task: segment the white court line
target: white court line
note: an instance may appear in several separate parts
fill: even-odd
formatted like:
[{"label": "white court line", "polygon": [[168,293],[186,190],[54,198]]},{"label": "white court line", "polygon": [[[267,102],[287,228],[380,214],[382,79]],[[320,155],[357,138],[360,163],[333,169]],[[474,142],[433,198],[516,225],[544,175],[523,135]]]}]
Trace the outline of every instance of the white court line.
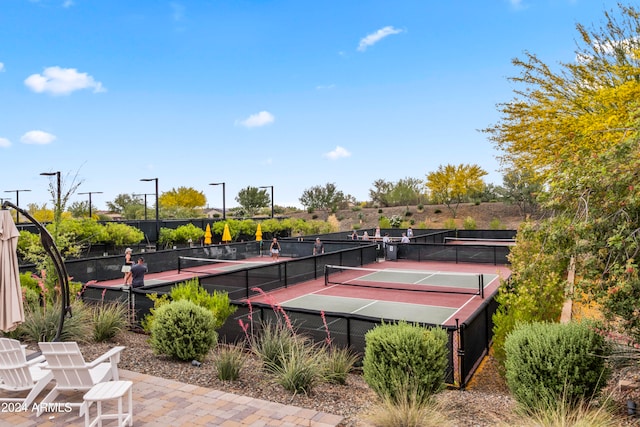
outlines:
[{"label": "white court line", "polygon": [[360,308],[356,310],[351,312],[350,314],[354,314],[376,303],[380,301],[376,300],[371,300],[371,302]]},{"label": "white court line", "polygon": [[[478,296],[479,295],[475,295],[471,297],[450,316],[443,322],[443,324],[450,320],[451,319],[467,305],[472,301],[473,301],[476,296]],[[455,307],[450,307],[453,308]]]}]

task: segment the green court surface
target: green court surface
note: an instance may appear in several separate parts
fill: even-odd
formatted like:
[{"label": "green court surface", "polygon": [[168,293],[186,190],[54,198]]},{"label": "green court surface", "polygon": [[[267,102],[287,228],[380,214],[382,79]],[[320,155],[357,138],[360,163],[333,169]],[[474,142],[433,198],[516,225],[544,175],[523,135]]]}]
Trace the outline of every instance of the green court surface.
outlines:
[{"label": "green court surface", "polygon": [[444,324],[458,309],[454,308],[397,302],[382,301],[347,297],[330,296],[314,294],[308,294],[285,302],[280,305],[285,308],[301,308],[322,311],[327,311],[357,314],[371,317],[434,324]]},{"label": "green court surface", "polygon": [[[448,273],[429,271],[416,271],[402,270],[386,269],[367,274],[357,279],[378,282],[416,284],[422,284],[473,289],[478,287],[478,274],[462,274]],[[485,286],[498,277],[496,274],[483,274],[483,282]]]},{"label": "green court surface", "polygon": [[[216,266],[213,264],[215,267],[217,269],[225,271],[230,271],[247,268],[264,265],[265,264],[269,264],[269,262],[244,262],[240,263],[236,263],[238,264]],[[224,264],[224,261],[219,262]]]}]

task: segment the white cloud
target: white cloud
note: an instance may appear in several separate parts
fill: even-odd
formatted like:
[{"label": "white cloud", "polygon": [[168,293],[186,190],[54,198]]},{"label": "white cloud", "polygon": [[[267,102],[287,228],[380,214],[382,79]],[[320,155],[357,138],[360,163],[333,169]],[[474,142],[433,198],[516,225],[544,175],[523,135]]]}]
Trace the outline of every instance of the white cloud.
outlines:
[{"label": "white cloud", "polygon": [[527,8],[526,7],[523,2],[523,0],[509,0],[509,2],[513,8],[517,10],[523,9]]},{"label": "white cloud", "polygon": [[333,89],[337,86],[334,84],[331,84],[327,85],[320,85],[316,86],[316,90],[328,90]]},{"label": "white cloud", "polygon": [[105,92],[101,82],[94,81],[94,78],[86,73],[79,73],[76,69],[70,68],[62,68],[55,66],[46,68],[42,74],[34,74],[28,77],[24,82],[26,86],[36,93],[41,93],[46,92],[55,95],[67,95],[77,90],[93,88],[93,93]]},{"label": "white cloud", "polygon": [[0,72],[3,72],[5,67],[4,68],[4,63],[0,62]]},{"label": "white cloud", "polygon": [[344,158],[352,156],[350,152],[344,148],[340,146],[336,146],[334,150],[324,154],[324,157],[327,157],[328,159],[335,160],[340,158]]},{"label": "white cloud", "polygon": [[264,126],[272,123],[275,121],[275,117],[270,113],[266,111],[261,111],[260,113],[254,114],[250,116],[244,120],[236,121],[236,124],[250,128]]},{"label": "white cloud", "polygon": [[74,5],[74,4],[73,0],[64,0],[62,6],[64,8],[68,8]]},{"label": "white cloud", "polygon": [[368,35],[361,40],[357,49],[359,51],[365,51],[368,47],[373,45],[388,36],[396,34],[403,32],[403,30],[396,29],[391,26],[387,26],[378,30],[374,33]]},{"label": "white cloud", "polygon": [[5,148],[11,146],[11,143],[9,139],[4,138],[0,137],[0,148]]},{"label": "white cloud", "polygon": [[52,143],[53,141],[57,139],[55,135],[42,131],[37,130],[33,130],[25,133],[21,138],[21,142],[25,144],[44,145]]}]

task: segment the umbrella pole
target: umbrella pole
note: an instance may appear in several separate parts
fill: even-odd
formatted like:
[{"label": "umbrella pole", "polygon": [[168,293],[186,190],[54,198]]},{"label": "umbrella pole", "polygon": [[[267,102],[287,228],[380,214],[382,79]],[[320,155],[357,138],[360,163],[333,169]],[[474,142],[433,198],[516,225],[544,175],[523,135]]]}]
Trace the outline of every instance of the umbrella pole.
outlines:
[{"label": "umbrella pole", "polygon": [[4,201],[2,205],[2,209],[9,207],[13,208],[33,223],[39,231],[41,241],[45,250],[52,260],[59,279],[62,299],[60,319],[56,335],[53,339],[54,342],[59,340],[64,324],[64,319],[67,314],[72,315],[70,301],[68,275],[63,259],[52,237],[46,228],[41,224],[26,211],[8,201]]}]

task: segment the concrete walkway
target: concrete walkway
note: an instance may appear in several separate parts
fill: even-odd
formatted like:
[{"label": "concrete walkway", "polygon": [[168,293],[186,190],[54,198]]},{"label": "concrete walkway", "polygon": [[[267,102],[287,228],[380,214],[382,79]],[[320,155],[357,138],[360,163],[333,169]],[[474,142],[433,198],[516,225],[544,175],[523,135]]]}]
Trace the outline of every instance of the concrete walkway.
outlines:
[{"label": "concrete walkway", "polygon": [[[312,410],[256,399],[174,381],[120,369],[120,379],[133,381],[133,426],[221,426],[225,427],[244,426],[258,426],[291,427],[297,426],[316,427],[337,427],[342,421],[342,417]],[[0,426],[26,427],[31,426],[84,426],[84,417],[79,417],[77,408],[68,413],[62,412],[43,413],[39,418],[30,408],[24,412],[7,412],[7,407],[2,407],[0,414]],[[116,407],[114,403],[103,403],[103,413],[112,413]],[[117,425],[114,419],[103,423],[104,427]],[[71,401],[71,397],[82,400],[83,392],[72,396],[66,396]],[[49,390],[50,386],[35,400],[37,404]],[[55,401],[64,404],[66,397],[62,395]],[[92,405],[90,412],[93,417],[96,412],[96,405]]]}]

